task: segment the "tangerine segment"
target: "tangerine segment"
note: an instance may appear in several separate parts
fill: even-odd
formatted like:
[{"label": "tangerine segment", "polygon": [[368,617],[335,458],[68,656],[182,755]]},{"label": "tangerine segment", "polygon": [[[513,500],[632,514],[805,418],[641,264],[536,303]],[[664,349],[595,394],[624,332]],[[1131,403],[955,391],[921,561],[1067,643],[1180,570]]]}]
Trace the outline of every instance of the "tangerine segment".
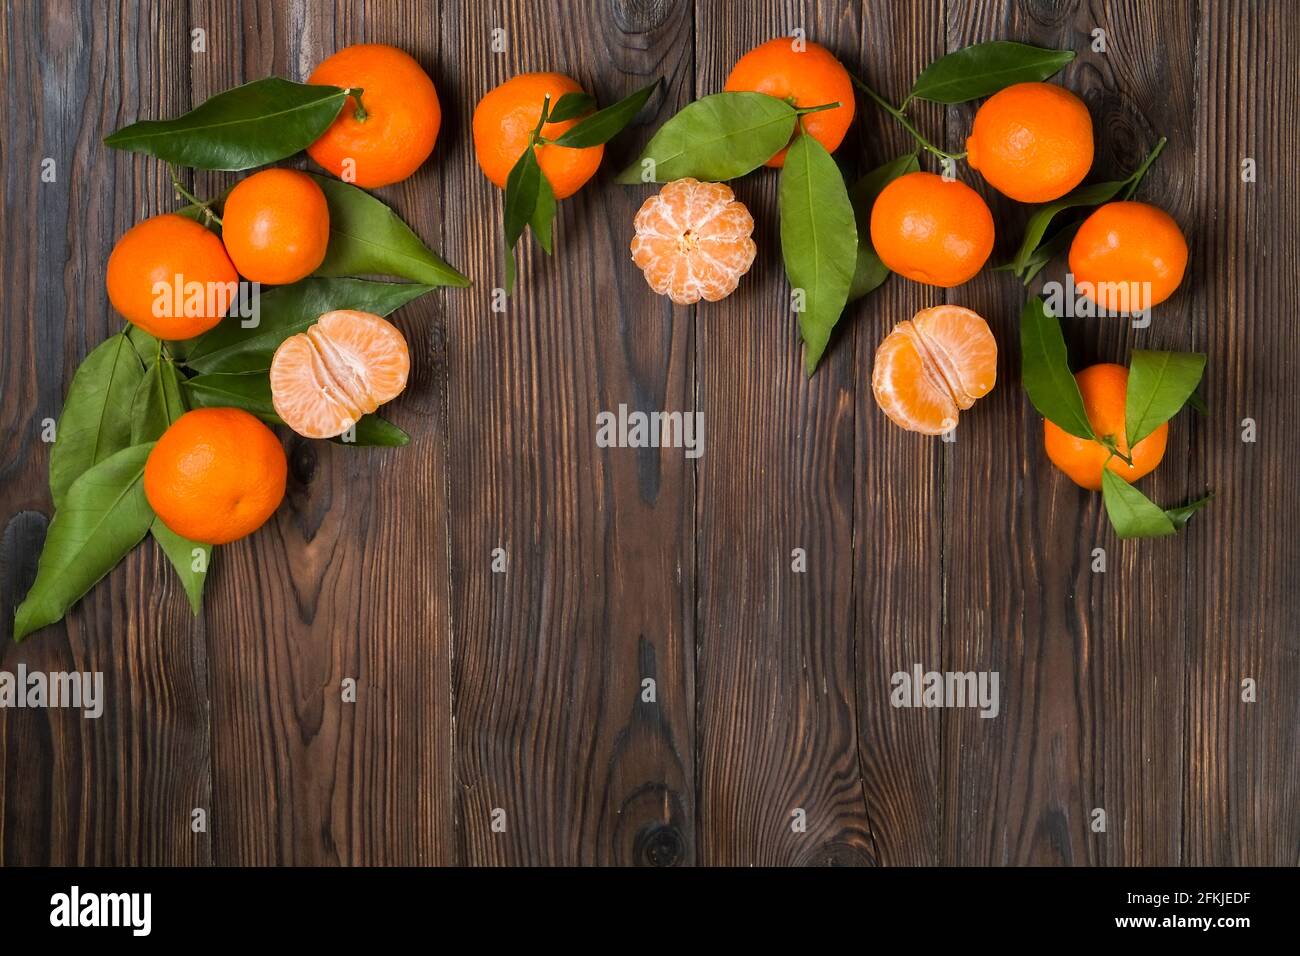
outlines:
[{"label": "tangerine segment", "polygon": [[1158,465],[1166,450],[1169,423],[1164,423],[1130,450],[1126,434],[1126,405],[1128,369],[1121,365],[1105,363],[1085,368],[1075,375],[1090,423],[1096,435],[1114,440],[1117,447],[1134,462],[1131,467],[1096,441],[1074,436],[1048,420],[1044,419],[1044,446],[1050,461],[1080,486],[1095,491],[1101,490],[1103,466],[1130,483],[1148,474]]},{"label": "tangerine segment", "polygon": [[305,332],[288,337],[278,348],[272,360],[270,376],[273,404],[278,416],[297,433],[307,438],[329,438],[343,434],[365,415],[399,395],[405,387],[409,373],[409,348],[399,329],[378,315],[358,311],[338,310],[324,314]]},{"label": "tangerine segment", "polygon": [[[838,103],[838,107],[800,117],[802,128],[830,152],[838,148],[852,123],[856,105],[854,89],[848,72],[830,51],[817,43],[805,42],[798,49],[792,37],[772,39],[746,53],[734,66],[724,85],[726,92],[759,92],[787,101],[792,100],[796,109]],[[787,150],[783,149],[764,164],[769,167],[783,167]]]},{"label": "tangerine segment", "polygon": [[[564,94],[584,92],[578,83],[562,73],[522,73],[488,92],[475,107],[472,123],[476,159],[487,178],[500,188],[504,188],[510,172],[529,143],[547,97],[553,107]],[[570,197],[597,171],[603,156],[603,145],[581,148],[542,145],[535,148],[539,166],[547,179],[557,201]],[[579,119],[543,124],[540,136],[552,141],[577,124]]]},{"label": "tangerine segment", "polygon": [[646,199],[633,221],[636,233],[631,244],[632,258],[656,293],[668,295],[675,304],[690,304],[702,299],[716,302],[733,292],[755,258],[756,245],[751,238],[754,225],[753,217],[728,186],[687,178],[668,183],[659,193]]},{"label": "tangerine segment", "polygon": [[872,377],[873,393],[880,408],[895,423],[908,430],[931,435],[943,434],[957,425],[959,411],[969,408],[992,389],[996,380],[997,344],[986,322],[973,311],[959,306],[943,305],[919,311],[912,320],[899,323],[877,348]]},{"label": "tangerine segment", "polygon": [[434,84],[416,60],[400,49],[382,44],[360,44],[344,48],[323,61],[310,76],[307,83],[362,90],[360,117],[356,98],[349,96],[334,123],[306,150],[313,160],[336,176],[368,189],[396,183],[410,176],[431,154],[440,128],[441,108]]}]

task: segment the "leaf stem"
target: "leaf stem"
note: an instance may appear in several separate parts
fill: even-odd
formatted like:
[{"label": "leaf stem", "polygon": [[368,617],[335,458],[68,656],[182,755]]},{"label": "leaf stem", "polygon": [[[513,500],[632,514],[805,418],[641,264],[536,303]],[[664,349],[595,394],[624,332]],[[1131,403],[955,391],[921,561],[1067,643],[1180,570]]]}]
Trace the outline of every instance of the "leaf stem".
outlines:
[{"label": "leaf stem", "polygon": [[168,170],[174,189],[179,196],[186,199],[192,204],[198,206],[208,223],[214,221],[219,225],[223,225],[222,219],[212,212],[210,206],[217,200],[213,199],[205,201],[200,200],[182,185],[173,167],[169,165]]},{"label": "leaf stem", "polygon": [[1125,200],[1131,199],[1145,174],[1163,149],[1167,141],[1167,137],[1162,136],[1150,153],[1139,167],[1129,178],[1129,184],[1124,196]]},{"label": "leaf stem", "polygon": [[921,134],[917,129],[908,119],[902,109],[894,106],[887,101],[856,76],[851,76],[853,83],[883,109],[889,113],[909,132],[920,147],[941,159],[955,161],[966,157],[966,152],[956,153],[949,153],[937,147]]},{"label": "leaf stem", "polygon": [[354,99],[356,106],[354,113],[354,118],[357,122],[362,123],[366,122],[368,118],[368,112],[362,104],[361,95],[364,91],[364,88],[350,88],[344,91]]},{"label": "leaf stem", "polygon": [[1127,455],[1119,451],[1117,444],[1112,436],[1106,436],[1100,439],[1100,443],[1110,452],[1111,456],[1118,457],[1131,468],[1134,467],[1134,463],[1130,455]]},{"label": "leaf stem", "polygon": [[842,103],[836,102],[803,108],[795,108],[796,115],[802,116],[829,110],[839,108]]}]

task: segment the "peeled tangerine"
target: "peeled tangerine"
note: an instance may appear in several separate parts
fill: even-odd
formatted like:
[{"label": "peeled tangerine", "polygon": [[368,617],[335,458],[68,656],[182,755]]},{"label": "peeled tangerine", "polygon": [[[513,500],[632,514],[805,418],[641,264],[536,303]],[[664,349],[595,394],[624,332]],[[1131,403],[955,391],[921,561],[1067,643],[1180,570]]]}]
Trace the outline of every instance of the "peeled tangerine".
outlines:
[{"label": "peeled tangerine", "polygon": [[274,408],[278,416],[297,433],[308,438],[331,438],[342,434],[368,414],[404,391],[409,371],[409,350],[400,330],[380,316],[360,311],[339,310],[323,314],[306,332],[291,336],[280,345],[273,358],[269,374]]},{"label": "peeled tangerine", "polygon": [[993,388],[996,378],[997,344],[986,322],[974,312],[961,306],[943,305],[919,311],[912,320],[899,323],[877,348],[872,378],[873,393],[879,406],[889,418],[904,429],[930,435],[944,434],[956,426],[960,410],[968,409]]},{"label": "peeled tangerine", "polygon": [[636,234],[631,244],[632,257],[655,293],[668,295],[675,304],[691,304],[703,299],[716,302],[733,292],[754,261],[757,248],[751,237],[755,222],[745,205],[736,199],[730,187],[720,183],[700,182],[688,177],[667,184],[659,193],[646,199],[634,220]]}]

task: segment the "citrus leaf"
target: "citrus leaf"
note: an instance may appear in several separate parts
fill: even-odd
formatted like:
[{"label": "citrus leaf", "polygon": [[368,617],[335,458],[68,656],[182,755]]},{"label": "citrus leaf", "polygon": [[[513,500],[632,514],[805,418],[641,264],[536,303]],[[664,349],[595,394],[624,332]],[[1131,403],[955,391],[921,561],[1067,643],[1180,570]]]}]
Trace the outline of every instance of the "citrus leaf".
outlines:
[{"label": "citrus leaf", "polygon": [[111,133],[104,141],[109,147],[152,155],[168,163],[210,170],[243,170],[275,162],[305,149],[333,123],[348,97],[345,90],[333,86],[300,84],[273,77],[255,81],[215,95],[185,115],[171,120],[138,122]]},{"label": "citrus leaf", "polygon": [[356,423],[354,433],[346,441],[341,435],[330,440],[340,444],[367,447],[373,446],[390,447],[398,447],[407,445],[410,439],[406,432],[376,414],[367,414]]},{"label": "citrus leaf", "polygon": [[[556,145],[568,148],[585,148],[606,143],[621,131],[635,118],[659,84],[661,79],[656,78],[653,82],[623,99],[587,117],[551,142]],[[553,110],[549,121],[557,121]]]},{"label": "citrus leaf", "polygon": [[1169,516],[1142,493],[1108,468],[1102,467],[1102,486],[1103,500],[1110,522],[1120,538],[1141,538],[1173,535],[1177,529]]},{"label": "citrus leaf", "polygon": [[1178,530],[1184,528],[1194,514],[1209,503],[1214,497],[1214,492],[1209,492],[1204,496],[1185,505],[1165,510],[1166,515]]},{"label": "citrus leaf", "polygon": [[1029,267],[1031,258],[1055,216],[1070,208],[1099,205],[1109,201],[1125,187],[1128,181],[1112,181],[1079,187],[1064,197],[1039,208],[1028,220],[1022,242],[1011,264],[1012,271],[1019,276]]},{"label": "citrus leaf", "polygon": [[33,585],[15,613],[14,640],[22,640],[25,636],[62,618],[67,610],[142,540],[154,518],[143,489],[144,466],[153,443],[125,447],[94,465],[71,484],[48,529]]},{"label": "citrus leaf", "polygon": [[[149,528],[150,533],[157,542],[179,576],[193,614],[198,615],[201,609],[203,589],[211,557],[212,546],[192,541],[177,534],[165,525],[160,518],[155,517]],[[196,571],[196,565],[202,569]]]},{"label": "citrus leaf", "polygon": [[[503,203],[504,217],[506,280],[506,294],[512,294],[517,273],[514,250],[524,230],[530,223],[538,206],[543,177],[536,155],[535,149],[530,147],[525,149],[508,175]],[[549,234],[544,249],[549,244]],[[552,211],[554,205],[552,193]]]},{"label": "citrus leaf", "polygon": [[594,109],[597,104],[595,98],[584,92],[571,92],[563,94],[556,102],[550,111],[548,118],[548,122],[561,122],[576,118]]},{"label": "citrus leaf", "polygon": [[855,215],[858,247],[856,264],[848,298],[850,302],[862,297],[881,285],[889,275],[889,270],[880,259],[872,246],[869,227],[872,208],[881,191],[892,181],[902,175],[920,170],[918,153],[914,152],[895,159],[864,175],[849,191]]},{"label": "citrus leaf", "polygon": [[847,301],[857,259],[858,243],[853,207],[837,164],[823,146],[812,136],[799,135],[789,149],[780,178],[779,193],[781,245],[786,272],[793,290],[803,290],[803,309],[799,314],[800,329],[805,346],[805,371],[810,375],[814,372]]},{"label": "citrus leaf", "polygon": [[[1058,255],[1065,252],[1069,247],[1082,222],[1075,222],[1058,230],[1052,237],[1039,245],[1031,254],[1026,262],[1021,279],[1026,284],[1030,283],[1039,272]],[[1015,268],[1012,263],[1009,268]]]},{"label": "citrus leaf", "polygon": [[283,423],[274,410],[269,377],[264,371],[241,373],[211,373],[197,375],[185,381],[183,386],[191,404],[196,407],[234,407],[248,411],[264,421],[276,424]]},{"label": "citrus leaf", "polygon": [[310,277],[293,284],[275,287],[260,294],[257,325],[244,329],[240,315],[229,314],[215,327],[194,341],[185,364],[198,372],[245,372],[269,370],[274,351],[288,336],[304,331],[326,312],[342,309],[365,311],[384,316],[433,289],[431,285],[415,283],[388,283],[355,278]]},{"label": "citrus leaf", "polygon": [[920,99],[947,104],[960,103],[990,95],[1015,83],[1045,80],[1057,72],[1076,57],[1073,51],[1045,49],[1009,41],[991,41],[966,47],[935,60],[917,78],[907,99]]},{"label": "citrus leaf", "polygon": [[1209,415],[1209,409],[1207,404],[1197,389],[1188,398],[1187,404],[1197,412],[1202,415]]},{"label": "citrus leaf", "polygon": [[1132,352],[1127,388],[1125,432],[1130,449],[1175,415],[1188,401],[1202,378],[1207,358],[1203,353],[1159,351],[1137,349]]},{"label": "citrus leaf", "polygon": [[530,220],[530,229],[547,255],[552,254],[553,236],[553,222],[556,212],[556,202],[552,188],[546,176],[542,175],[539,180],[537,202]]},{"label": "citrus leaf", "polygon": [[157,440],[175,420],[183,414],[186,408],[180,393],[180,381],[174,365],[167,359],[156,357],[148,366],[136,390],[132,405],[131,445],[135,445]]},{"label": "citrus leaf", "polygon": [[1032,296],[1021,313],[1020,332],[1022,359],[1022,383],[1032,403],[1039,413],[1072,435],[1087,439],[1096,440],[1076,381],[1070,370],[1064,338],[1058,319],[1049,313],[1041,297]]},{"label": "citrus leaf", "polygon": [[144,372],[138,353],[126,334],[120,333],[112,336],[93,350],[81,364],[74,375],[56,430],[56,440],[50,452],[49,477],[52,497],[56,509],[61,506],[68,490],[75,480],[93,466],[131,444],[132,418],[132,402]]},{"label": "citrus leaf", "polygon": [[[757,168],[789,144],[796,122],[796,110],[784,101],[762,93],[734,92],[706,96],[689,104],[667,121],[651,139],[637,160],[616,178],[619,183],[667,182],[686,177],[715,182],[737,178]],[[643,179],[643,171],[652,175]]]},{"label": "citrus leaf", "polygon": [[313,274],[321,276],[387,275],[436,286],[468,287],[470,281],[425,245],[419,238],[387,205],[356,186],[326,176],[312,175],[323,191],[329,208],[330,236],[325,259]]}]

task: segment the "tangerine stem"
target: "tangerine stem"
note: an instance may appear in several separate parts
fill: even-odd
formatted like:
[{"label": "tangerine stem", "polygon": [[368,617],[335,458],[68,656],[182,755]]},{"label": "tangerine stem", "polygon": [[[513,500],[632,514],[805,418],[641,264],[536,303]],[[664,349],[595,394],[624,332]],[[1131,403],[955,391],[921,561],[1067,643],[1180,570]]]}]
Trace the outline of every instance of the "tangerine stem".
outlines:
[{"label": "tangerine stem", "polygon": [[368,113],[362,104],[361,95],[364,91],[364,88],[349,88],[344,94],[352,96],[356,104],[354,112],[354,118],[357,122],[364,123],[368,118]]},{"label": "tangerine stem", "polygon": [[175,190],[179,196],[188,200],[193,205],[198,206],[201,212],[209,222],[215,221],[219,225],[223,225],[222,221],[209,207],[216,201],[215,199],[204,201],[199,200],[181,184],[174,170],[169,165],[168,170]]},{"label": "tangerine stem", "polygon": [[892,105],[856,76],[851,76],[853,83],[881,107],[889,113],[909,132],[920,147],[939,158],[954,161],[965,158],[968,153],[949,153],[937,147],[921,134],[909,120],[901,109]]},{"label": "tangerine stem", "polygon": [[1145,174],[1163,149],[1167,141],[1167,137],[1162,136],[1150,153],[1139,167],[1129,178],[1129,184],[1124,196],[1126,200],[1131,199]]},{"label": "tangerine stem", "polygon": [[1106,436],[1101,439],[1101,444],[1110,451],[1111,456],[1117,457],[1127,464],[1130,468],[1134,467],[1134,463],[1130,455],[1126,455],[1119,450],[1113,437]]},{"label": "tangerine stem", "polygon": [[838,108],[842,105],[838,102],[834,102],[805,108],[795,108],[796,115],[802,116]]}]

